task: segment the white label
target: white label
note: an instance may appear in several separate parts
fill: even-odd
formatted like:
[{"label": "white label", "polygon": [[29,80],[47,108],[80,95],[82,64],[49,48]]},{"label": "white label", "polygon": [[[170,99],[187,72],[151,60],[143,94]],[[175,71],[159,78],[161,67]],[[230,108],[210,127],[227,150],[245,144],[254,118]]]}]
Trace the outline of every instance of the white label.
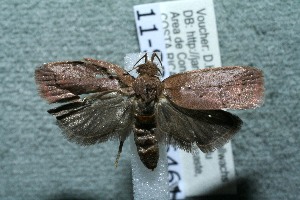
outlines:
[{"label": "white label", "polygon": [[[164,72],[165,77],[176,73],[208,67],[220,67],[221,63],[218,40],[213,1],[211,0],[188,0],[184,1],[177,1],[140,5],[134,7],[135,18],[140,46],[141,51],[160,51],[162,54],[162,61],[165,68]],[[236,194],[235,173],[231,144],[230,142],[212,153],[205,154],[198,150],[191,154],[179,149],[169,148],[168,155],[169,173],[170,199],[182,199],[186,196],[197,196],[221,194]]]}]

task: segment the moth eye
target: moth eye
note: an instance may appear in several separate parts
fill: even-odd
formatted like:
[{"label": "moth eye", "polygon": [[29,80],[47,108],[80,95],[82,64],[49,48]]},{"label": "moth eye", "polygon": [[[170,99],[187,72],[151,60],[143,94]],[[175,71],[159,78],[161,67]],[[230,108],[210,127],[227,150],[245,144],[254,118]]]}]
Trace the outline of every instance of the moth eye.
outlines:
[{"label": "moth eye", "polygon": [[213,116],[209,115],[207,116],[211,118]]}]

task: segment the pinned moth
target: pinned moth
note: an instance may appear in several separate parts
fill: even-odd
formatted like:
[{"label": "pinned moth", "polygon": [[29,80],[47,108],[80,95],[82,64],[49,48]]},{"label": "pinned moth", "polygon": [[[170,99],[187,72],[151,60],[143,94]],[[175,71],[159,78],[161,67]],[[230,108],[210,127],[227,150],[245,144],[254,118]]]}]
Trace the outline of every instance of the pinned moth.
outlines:
[{"label": "pinned moth", "polygon": [[[190,152],[195,144],[204,152],[210,152],[223,145],[240,129],[242,122],[238,117],[221,109],[242,109],[255,108],[263,102],[264,84],[262,71],[252,67],[242,67],[238,66],[202,69],[176,74],[169,77],[161,82],[159,78],[160,71],[154,59],[160,60],[155,52],[149,60],[147,52],[134,66],[138,74],[136,78],[117,65],[107,62],[88,58],[83,61],[72,61],[48,63],[36,69],[35,78],[39,89],[40,95],[50,103],[65,103],[47,112],[55,116],[59,125],[67,139],[82,145],[90,145],[106,141],[113,138],[119,139],[120,143],[116,163],[117,164],[125,140],[132,131],[137,148],[138,155],[145,166],[152,170],[156,168],[159,156],[159,143],[171,144]],[[94,93],[81,99],[80,94]],[[145,60],[143,64],[137,65],[141,60]]]}]

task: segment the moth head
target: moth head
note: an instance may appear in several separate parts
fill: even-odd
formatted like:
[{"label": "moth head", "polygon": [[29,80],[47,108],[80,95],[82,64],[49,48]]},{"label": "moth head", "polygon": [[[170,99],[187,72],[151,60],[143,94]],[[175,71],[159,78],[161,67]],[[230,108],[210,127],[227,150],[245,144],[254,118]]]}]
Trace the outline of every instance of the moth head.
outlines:
[{"label": "moth head", "polygon": [[146,75],[152,76],[156,76],[160,74],[161,74],[160,70],[156,64],[150,61],[148,61],[145,63],[137,66],[137,72],[141,75],[148,74]]},{"label": "moth head", "polygon": [[159,61],[161,65],[161,61],[160,59],[155,52],[154,52],[151,57],[151,60],[148,60],[147,53],[139,60],[136,64],[141,60],[144,58],[146,63],[138,65],[136,68],[137,68],[137,72],[141,75],[148,74],[146,75],[153,76],[162,75],[162,74],[156,63],[154,63],[155,56]]}]

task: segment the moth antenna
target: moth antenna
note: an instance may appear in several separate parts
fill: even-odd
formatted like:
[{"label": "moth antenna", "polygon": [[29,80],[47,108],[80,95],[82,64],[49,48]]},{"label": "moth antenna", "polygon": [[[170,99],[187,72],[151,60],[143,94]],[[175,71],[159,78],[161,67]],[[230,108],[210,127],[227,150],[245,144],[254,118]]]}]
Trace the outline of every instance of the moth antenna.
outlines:
[{"label": "moth antenna", "polygon": [[[158,60],[161,66],[162,66],[162,64],[161,60],[156,53],[157,52],[153,52],[152,56],[151,57],[151,62],[153,62],[155,58],[155,56]],[[158,70],[161,76],[162,76],[162,73],[160,69],[158,67]]]},{"label": "moth antenna", "polygon": [[118,162],[121,154],[124,141],[120,141],[118,153],[116,157],[115,165],[116,169],[118,166]]},{"label": "moth antenna", "polygon": [[144,57],[145,59],[145,64],[147,62],[148,58],[147,57],[147,53],[145,53],[144,56],[143,56],[136,62],[134,66],[136,66]]},{"label": "moth antenna", "polygon": [[145,64],[147,62],[148,58],[147,57],[147,53],[145,53],[145,55],[140,58],[134,65],[134,66],[131,70],[127,71],[130,72],[137,68],[137,66],[136,66],[144,57],[145,59]]}]

